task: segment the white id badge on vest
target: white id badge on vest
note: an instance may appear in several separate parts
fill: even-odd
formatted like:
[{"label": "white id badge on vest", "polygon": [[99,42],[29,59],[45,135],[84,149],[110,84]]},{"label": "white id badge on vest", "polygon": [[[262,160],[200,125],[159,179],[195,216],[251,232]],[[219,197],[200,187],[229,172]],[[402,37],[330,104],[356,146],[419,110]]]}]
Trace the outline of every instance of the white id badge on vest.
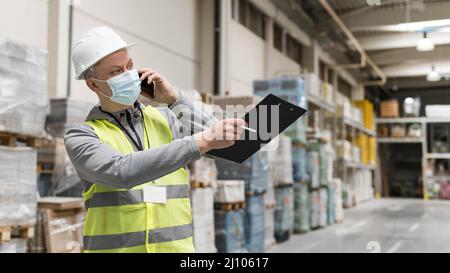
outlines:
[{"label": "white id badge on vest", "polygon": [[167,191],[166,187],[149,186],[145,186],[143,190],[143,198],[145,203],[149,203],[164,204],[167,202]]}]

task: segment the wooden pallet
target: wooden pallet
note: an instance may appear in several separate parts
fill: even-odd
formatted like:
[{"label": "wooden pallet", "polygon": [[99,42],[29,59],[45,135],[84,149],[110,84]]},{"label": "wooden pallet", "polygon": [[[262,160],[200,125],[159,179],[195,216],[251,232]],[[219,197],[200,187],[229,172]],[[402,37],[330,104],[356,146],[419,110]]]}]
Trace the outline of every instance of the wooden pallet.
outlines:
[{"label": "wooden pallet", "polygon": [[32,136],[28,136],[14,133],[4,132],[0,132],[0,145],[11,147],[19,147],[18,143],[25,143],[28,147],[38,148],[42,147],[43,142],[42,138]]},{"label": "wooden pallet", "polygon": [[225,211],[234,211],[247,208],[246,207],[246,203],[244,202],[239,202],[235,203],[216,203],[215,205],[216,209],[219,209]]},{"label": "wooden pallet", "polygon": [[54,163],[46,162],[38,162],[37,167],[37,173],[42,174],[53,174],[54,172]]},{"label": "wooden pallet", "polygon": [[210,186],[210,185],[204,182],[196,181],[191,181],[190,183],[191,185],[191,189],[200,189],[209,188]]},{"label": "wooden pallet", "polygon": [[213,98],[212,94],[208,93],[201,93],[202,101],[204,103],[208,104],[212,104],[212,100]]},{"label": "wooden pallet", "polygon": [[268,209],[275,209],[276,208],[276,204],[274,203],[272,204],[265,204],[265,208]]},{"label": "wooden pallet", "polygon": [[10,226],[0,227],[0,243],[7,242],[11,241],[11,238],[17,238],[30,239],[34,238],[35,231],[35,226],[33,225],[20,225],[18,226]]}]

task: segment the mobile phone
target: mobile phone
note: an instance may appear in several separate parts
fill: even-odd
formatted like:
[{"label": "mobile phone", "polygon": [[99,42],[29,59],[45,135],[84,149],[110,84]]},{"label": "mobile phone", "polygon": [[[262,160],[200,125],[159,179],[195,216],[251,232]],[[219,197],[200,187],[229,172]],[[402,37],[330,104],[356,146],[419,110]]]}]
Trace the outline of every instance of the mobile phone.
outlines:
[{"label": "mobile phone", "polygon": [[[141,86],[142,91],[149,95],[150,97],[154,98],[155,96],[155,86],[153,81],[149,84],[147,80],[145,79],[146,80],[142,81]],[[142,74],[141,74],[138,76],[142,76]]]}]

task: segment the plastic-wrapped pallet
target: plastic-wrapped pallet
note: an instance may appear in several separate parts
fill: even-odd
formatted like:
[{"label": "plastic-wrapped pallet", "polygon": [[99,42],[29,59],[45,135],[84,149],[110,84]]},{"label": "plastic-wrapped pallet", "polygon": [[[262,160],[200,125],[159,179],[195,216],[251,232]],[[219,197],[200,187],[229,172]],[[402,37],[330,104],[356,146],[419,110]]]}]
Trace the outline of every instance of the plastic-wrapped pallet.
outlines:
[{"label": "plastic-wrapped pallet", "polygon": [[27,244],[28,240],[26,239],[12,239],[11,241],[7,242],[0,243],[0,254],[14,254],[18,253],[23,254],[28,253],[28,248]]},{"label": "plastic-wrapped pallet", "polygon": [[244,223],[245,213],[243,210],[235,211],[224,211],[216,210],[214,217],[215,218],[216,246],[219,253],[246,253],[245,242],[245,238]]},{"label": "plastic-wrapped pallet", "polygon": [[265,221],[264,216],[265,216],[264,195],[254,195],[246,197],[246,210],[245,227],[246,247],[249,253],[265,253]]},{"label": "plastic-wrapped pallet", "polygon": [[50,107],[51,111],[47,119],[46,126],[47,131],[54,137],[60,138],[64,137],[67,130],[84,122],[87,116],[95,104],[78,100],[68,98],[66,99],[52,99],[50,103]]},{"label": "plastic-wrapped pallet", "polygon": [[247,193],[260,194],[264,193],[267,189],[269,170],[268,156],[266,151],[260,151],[242,164],[238,164],[233,162],[218,159],[216,162],[218,173],[218,179],[223,180],[245,180],[245,190]]},{"label": "plastic-wrapped pallet", "polygon": [[314,190],[310,192],[310,224],[312,229],[315,229],[320,227],[320,199],[319,192],[318,190]]},{"label": "plastic-wrapped pallet", "polygon": [[37,176],[36,172],[37,158],[37,154],[36,150],[29,148],[18,148],[0,147],[0,177],[0,226],[25,225],[33,224],[36,222],[37,204]]},{"label": "plastic-wrapped pallet", "polygon": [[217,168],[214,160],[203,156],[200,160],[190,163],[189,166],[190,181],[195,182],[202,183],[206,187],[216,187],[217,181]]},{"label": "plastic-wrapped pallet", "polygon": [[329,159],[327,150],[327,146],[326,144],[318,143],[312,143],[308,146],[308,150],[318,152],[319,160],[318,159],[319,165],[319,185],[322,186],[327,186],[329,182],[328,178],[328,174],[329,168],[328,169]]},{"label": "plastic-wrapped pallet", "polygon": [[217,251],[215,244],[214,215],[214,192],[212,188],[199,188],[191,191],[192,219],[193,217],[193,236],[195,248],[197,253],[216,253]]},{"label": "plastic-wrapped pallet", "polygon": [[293,171],[293,175],[294,181],[299,182],[309,182],[310,180],[309,173],[308,175],[307,168],[307,155],[305,146],[297,144],[294,144],[292,148]]},{"label": "plastic-wrapped pallet", "polygon": [[48,68],[47,61],[48,55],[46,51],[9,40],[0,37],[0,131],[33,136],[43,136],[46,117],[49,112],[48,84],[47,80]]},{"label": "plastic-wrapped pallet", "polygon": [[327,226],[328,224],[328,213],[327,215],[328,207],[328,192],[327,188],[321,188],[319,191],[320,208],[319,219],[319,227],[323,228]]},{"label": "plastic-wrapped pallet", "polygon": [[335,190],[336,192],[335,184],[331,183],[330,183],[327,188],[327,224],[330,225],[334,224],[336,222],[335,213],[336,210],[335,205]]},{"label": "plastic-wrapped pallet", "polygon": [[310,231],[311,227],[310,226],[310,202],[309,187],[307,183],[303,182],[299,183],[295,183],[294,186],[294,233],[304,233]]},{"label": "plastic-wrapped pallet", "polygon": [[272,170],[273,179],[275,187],[280,186],[293,184],[293,177],[292,146],[292,142],[290,138],[283,135],[280,135],[277,139],[278,143],[278,147],[272,151],[269,151],[270,157],[269,155],[270,160],[269,163]]},{"label": "plastic-wrapped pallet", "polygon": [[289,239],[291,234],[293,230],[294,214],[293,191],[293,186],[287,187],[279,187],[275,189],[276,202],[275,219],[275,238],[277,242],[283,242]]},{"label": "plastic-wrapped pallet", "polygon": [[275,209],[266,207],[264,212],[265,226],[265,246],[266,250],[270,249],[275,243],[275,239],[274,234],[275,234],[274,223],[274,217]]},{"label": "plastic-wrapped pallet", "polygon": [[240,180],[217,180],[217,187],[215,191],[214,200],[215,203],[230,203],[245,202],[245,185],[244,187],[245,182]]},{"label": "plastic-wrapped pallet", "polygon": [[374,195],[373,183],[372,176],[371,172],[367,170],[357,170],[352,173],[351,174],[349,178],[351,182],[351,186],[354,192],[354,196],[356,204],[369,200],[373,199]]},{"label": "plastic-wrapped pallet", "polygon": [[333,197],[334,203],[334,214],[335,222],[342,222],[344,218],[343,204],[342,189],[342,182],[339,178],[334,178],[331,183],[334,189],[334,193]]},{"label": "plastic-wrapped pallet", "polygon": [[320,164],[319,153],[316,151],[308,151],[307,154],[307,164],[306,162],[307,170],[308,174],[309,172],[310,182],[310,186],[312,189],[316,189],[320,187],[320,175],[319,177],[320,169]]},{"label": "plastic-wrapped pallet", "polygon": [[[254,81],[253,86],[254,94],[258,96],[264,97],[270,94],[273,94],[293,104],[301,107],[307,110],[306,89],[306,82],[304,77],[287,77],[277,79],[258,81]],[[284,133],[288,136],[295,142],[307,143],[306,136],[306,119],[302,118],[287,128]]]},{"label": "plastic-wrapped pallet", "polygon": [[76,171],[66,151],[63,139],[56,139],[54,149],[55,154],[54,163],[54,168],[52,176],[53,190],[53,194],[57,196],[74,197],[81,197],[84,190],[82,180],[78,176]]},{"label": "plastic-wrapped pallet", "polygon": [[354,203],[354,193],[352,188],[350,184],[348,183],[343,183],[342,186],[342,194],[343,206],[344,208],[348,208],[353,207]]},{"label": "plastic-wrapped pallet", "polygon": [[265,194],[264,195],[264,201],[266,206],[274,206],[276,202],[275,201],[275,190],[273,180],[273,174],[272,176],[273,169],[271,168],[269,168],[268,182],[267,186],[267,190]]}]

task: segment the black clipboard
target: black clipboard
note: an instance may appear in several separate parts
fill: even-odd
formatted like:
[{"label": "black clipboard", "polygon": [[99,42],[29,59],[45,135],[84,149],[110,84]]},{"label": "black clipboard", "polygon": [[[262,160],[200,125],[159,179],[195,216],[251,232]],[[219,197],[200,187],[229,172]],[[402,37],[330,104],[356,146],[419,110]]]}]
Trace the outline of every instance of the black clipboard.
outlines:
[{"label": "black clipboard", "polygon": [[[244,136],[232,146],[221,150],[213,150],[207,153],[208,156],[223,159],[242,164],[266,145],[272,141],[276,137],[283,132],[307,112],[308,111],[304,109],[286,101],[272,94],[270,94],[261,101],[258,105],[245,115],[244,119],[248,124],[251,116],[253,118],[256,116],[258,120],[258,127],[262,123],[261,119],[264,118],[269,130],[263,130],[266,132],[270,132],[271,127],[270,123],[271,119],[271,111],[266,110],[273,106],[279,105],[279,128],[278,133],[272,134],[268,138],[267,133],[260,137],[259,128],[251,128],[257,131],[257,133],[251,132],[246,130],[244,139],[242,139]],[[263,116],[259,114],[266,112]]]}]

